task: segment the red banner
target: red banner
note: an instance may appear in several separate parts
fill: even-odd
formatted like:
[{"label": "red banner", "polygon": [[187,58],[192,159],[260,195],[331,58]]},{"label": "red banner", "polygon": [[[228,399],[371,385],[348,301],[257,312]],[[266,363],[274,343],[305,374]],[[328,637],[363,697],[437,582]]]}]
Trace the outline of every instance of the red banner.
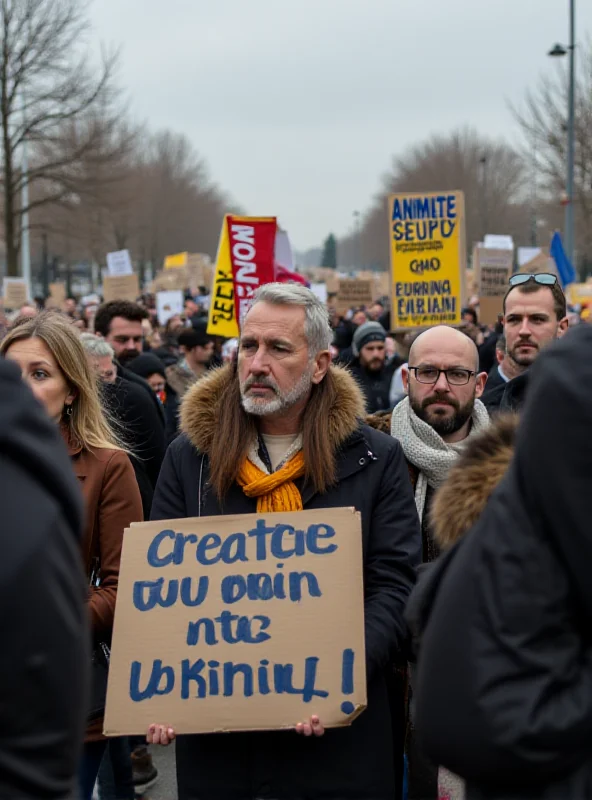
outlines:
[{"label": "red banner", "polygon": [[277,222],[276,218],[256,218],[228,216],[227,221],[230,252],[234,285],[235,313],[239,326],[250,304],[254,292],[263,284],[273,282],[275,278],[274,265],[275,241]]}]

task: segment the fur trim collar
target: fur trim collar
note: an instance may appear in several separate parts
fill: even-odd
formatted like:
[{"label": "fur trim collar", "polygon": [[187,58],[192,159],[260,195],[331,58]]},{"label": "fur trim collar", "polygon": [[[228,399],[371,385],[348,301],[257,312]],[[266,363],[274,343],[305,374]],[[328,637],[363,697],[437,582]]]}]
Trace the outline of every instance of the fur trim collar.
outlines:
[{"label": "fur trim collar", "polygon": [[484,431],[467,442],[467,446],[451,469],[445,482],[435,495],[430,514],[434,538],[441,548],[448,548],[464,535],[479,518],[491,494],[505,475],[513,456],[518,419],[518,415],[507,415],[499,417]]},{"label": "fur trim collar", "polygon": [[[209,453],[214,436],[223,434],[218,425],[219,409],[229,386],[236,378],[234,366],[229,365],[218,369],[213,370],[189,389],[182,402],[180,415],[181,429],[200,452]],[[357,429],[365,415],[365,402],[364,397],[356,381],[346,369],[333,365],[330,368],[336,387],[337,400],[332,407],[327,420],[327,424],[331,440],[335,449],[339,448]]]}]

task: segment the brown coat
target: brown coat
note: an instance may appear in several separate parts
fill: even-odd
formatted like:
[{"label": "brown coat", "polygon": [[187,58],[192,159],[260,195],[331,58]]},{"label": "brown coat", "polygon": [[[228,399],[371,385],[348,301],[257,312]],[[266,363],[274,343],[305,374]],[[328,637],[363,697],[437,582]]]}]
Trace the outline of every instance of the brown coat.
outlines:
[{"label": "brown coat", "polygon": [[[69,451],[75,473],[80,483],[85,503],[85,528],[82,546],[83,561],[88,578],[91,571],[94,557],[99,557],[101,586],[90,588],[89,605],[93,635],[100,638],[110,635],[113,623],[123,536],[124,529],[132,523],[143,519],[141,498],[132,464],[125,452],[109,449],[85,449],[70,447]],[[102,720],[97,720],[87,729],[86,742],[101,738]]]}]

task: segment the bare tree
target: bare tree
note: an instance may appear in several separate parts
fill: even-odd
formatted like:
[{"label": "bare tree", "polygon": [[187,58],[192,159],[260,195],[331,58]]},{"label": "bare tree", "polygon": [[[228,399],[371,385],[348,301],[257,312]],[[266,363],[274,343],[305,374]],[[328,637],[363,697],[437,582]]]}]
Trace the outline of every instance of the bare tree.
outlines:
[{"label": "bare tree", "polygon": [[[568,71],[562,64],[553,76],[542,76],[534,89],[528,91],[521,106],[512,110],[527,142],[525,149],[535,161],[543,198],[555,206],[554,223],[559,226],[563,223],[559,202],[566,189],[568,87]],[[577,49],[576,102],[574,125],[575,148],[574,171],[574,189],[576,249],[583,256],[592,259],[592,39]]]},{"label": "bare tree", "polygon": [[[488,232],[509,234],[520,240],[526,240],[528,229],[528,208],[526,202],[525,164],[521,156],[505,143],[491,140],[470,129],[461,129],[450,134],[434,136],[394,158],[392,170],[383,177],[383,188],[368,211],[363,216],[360,234],[361,261],[364,266],[388,269],[389,259],[386,195],[397,192],[428,192],[448,190],[462,190],[465,194],[466,230],[468,249]],[[354,243],[355,233],[340,241],[341,262],[345,267],[353,264]]]},{"label": "bare tree", "polygon": [[[2,130],[3,157],[1,178],[8,275],[16,275],[23,214],[49,204],[61,203],[96,190],[97,184],[89,180],[89,163],[94,166],[96,176],[100,165],[109,163],[122,146],[122,139],[115,134],[118,115],[115,103],[117,95],[113,82],[117,59],[116,53],[104,53],[100,65],[93,69],[90,54],[83,48],[89,28],[86,0],[0,0],[0,122]],[[29,149],[29,175],[24,174],[20,163],[22,148],[25,143]],[[31,189],[27,207],[22,204],[22,191],[26,180]]]}]

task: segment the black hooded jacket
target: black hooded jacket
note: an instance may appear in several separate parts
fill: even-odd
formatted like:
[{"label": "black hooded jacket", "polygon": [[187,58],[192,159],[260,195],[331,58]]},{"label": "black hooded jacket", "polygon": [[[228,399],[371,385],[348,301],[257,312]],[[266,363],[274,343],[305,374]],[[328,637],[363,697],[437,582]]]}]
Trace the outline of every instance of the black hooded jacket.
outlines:
[{"label": "black hooded jacket", "polygon": [[518,433],[515,454],[508,471],[472,529],[433,568],[421,590],[428,599],[429,612],[424,614],[416,693],[417,728],[426,751],[433,760],[467,779],[467,800],[570,800],[592,797],[592,580],[592,533],[589,500],[592,477],[592,327],[581,326],[544,351],[529,372],[529,394]]},{"label": "black hooded jacket", "polygon": [[43,799],[69,798],[76,777],[85,722],[88,669],[90,662],[86,603],[87,593],[80,555],[82,524],[82,499],[72,466],[59,432],[21,381],[18,369],[0,358],[0,546],[0,715],[2,722],[0,737],[0,798]]}]

